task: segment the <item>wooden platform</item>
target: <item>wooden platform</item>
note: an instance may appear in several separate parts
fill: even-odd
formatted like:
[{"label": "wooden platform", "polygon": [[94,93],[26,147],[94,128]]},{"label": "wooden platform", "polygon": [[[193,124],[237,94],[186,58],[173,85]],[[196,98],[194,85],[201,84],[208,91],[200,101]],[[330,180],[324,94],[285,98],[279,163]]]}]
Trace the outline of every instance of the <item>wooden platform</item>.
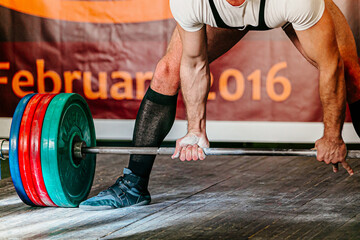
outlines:
[{"label": "wooden platform", "polygon": [[[172,160],[168,157],[159,157],[155,164],[150,184],[150,190],[153,200],[151,205],[147,206],[97,212],[88,212],[77,209],[49,208],[34,208],[26,206],[19,200],[9,179],[0,181],[0,239],[19,238],[36,239],[40,238],[51,239],[110,239],[126,237],[132,239],[310,239],[360,239],[360,161],[349,161],[357,173],[350,178],[343,168],[338,174],[332,173],[331,167],[317,162],[313,159],[294,157],[208,157],[205,161],[191,162],[183,162]],[[111,185],[126,166],[128,157],[108,156],[99,156],[97,163],[97,172],[91,196]]]}]

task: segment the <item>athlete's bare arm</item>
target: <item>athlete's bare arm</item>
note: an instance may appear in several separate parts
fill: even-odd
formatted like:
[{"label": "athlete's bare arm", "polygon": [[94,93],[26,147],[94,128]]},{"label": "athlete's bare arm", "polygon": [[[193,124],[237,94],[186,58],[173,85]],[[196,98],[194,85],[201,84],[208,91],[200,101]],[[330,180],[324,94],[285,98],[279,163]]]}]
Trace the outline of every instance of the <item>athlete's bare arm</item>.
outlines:
[{"label": "athlete's bare arm", "polygon": [[[345,78],[347,93],[347,99],[348,103],[352,103],[360,99],[360,69],[355,41],[353,34],[347,22],[345,17],[340,10],[332,0],[325,0],[326,7],[328,10],[333,20],[335,26],[335,30],[338,47],[342,58],[344,63],[345,73]],[[290,24],[285,30],[287,35],[296,47],[308,61],[316,67],[316,63],[313,62],[305,53],[300,43],[294,30]]]},{"label": "athlete's bare arm", "polygon": [[334,24],[328,10],[325,10],[323,16],[319,22],[309,29],[302,31],[295,31],[298,37],[301,45],[306,55],[318,66],[320,73],[319,88],[320,86],[320,97],[323,108],[324,134],[322,138],[317,141],[315,145],[317,149],[317,159],[328,164],[330,163],[335,164],[334,171],[337,171],[336,164],[341,163],[350,174],[354,173],[345,160],[346,152],[346,147],[341,136],[345,113],[346,91],[344,76],[343,64],[337,44],[336,40]]},{"label": "athlete's bare arm", "polygon": [[180,70],[181,88],[186,108],[188,124],[188,134],[183,138],[177,140],[175,152],[172,158],[179,157],[181,161],[190,160],[204,159],[205,155],[202,149],[210,145],[206,136],[206,106],[207,98],[210,87],[210,75],[207,51],[206,29],[204,26],[201,30],[194,32],[188,32],[184,30],[178,25],[178,29],[183,48],[181,60]]}]

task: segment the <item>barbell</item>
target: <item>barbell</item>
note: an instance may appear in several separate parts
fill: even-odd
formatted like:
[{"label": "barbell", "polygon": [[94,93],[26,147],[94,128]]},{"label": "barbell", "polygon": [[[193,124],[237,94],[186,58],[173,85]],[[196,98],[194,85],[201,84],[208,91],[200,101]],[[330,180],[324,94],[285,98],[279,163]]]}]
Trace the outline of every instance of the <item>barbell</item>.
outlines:
[{"label": "barbell", "polygon": [[[132,147],[96,147],[96,141],[94,123],[87,103],[80,95],[72,93],[62,93],[60,94],[30,94],[21,99],[15,110],[11,126],[9,140],[0,140],[0,156],[2,160],[9,159],[10,172],[17,193],[23,202],[32,206],[44,206],[77,207],[79,203],[86,199],[90,191],[94,177],[96,161],[96,154],[131,154],[154,155],[172,155],[176,148]],[[235,148],[204,148],[205,155],[241,155],[264,156],[295,156],[316,157],[316,150],[292,149],[257,149]],[[347,158],[360,158],[360,151],[350,150],[347,154]]]}]

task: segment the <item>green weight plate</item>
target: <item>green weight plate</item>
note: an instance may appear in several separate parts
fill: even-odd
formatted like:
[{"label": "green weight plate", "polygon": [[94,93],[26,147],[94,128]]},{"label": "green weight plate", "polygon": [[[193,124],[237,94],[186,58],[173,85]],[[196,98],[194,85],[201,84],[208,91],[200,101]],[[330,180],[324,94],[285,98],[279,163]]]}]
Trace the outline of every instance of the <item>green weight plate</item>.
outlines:
[{"label": "green weight plate", "polygon": [[77,94],[73,94],[61,93],[54,97],[49,105],[44,118],[41,139],[41,164],[44,181],[46,188],[51,199],[55,204],[61,207],[77,207],[81,201],[86,199],[90,191],[94,177],[96,156],[94,155],[87,155],[85,159],[79,162],[72,156],[72,148],[74,141],[82,140],[86,142],[87,146],[95,146],[96,140],[93,120],[88,106],[83,98]]}]

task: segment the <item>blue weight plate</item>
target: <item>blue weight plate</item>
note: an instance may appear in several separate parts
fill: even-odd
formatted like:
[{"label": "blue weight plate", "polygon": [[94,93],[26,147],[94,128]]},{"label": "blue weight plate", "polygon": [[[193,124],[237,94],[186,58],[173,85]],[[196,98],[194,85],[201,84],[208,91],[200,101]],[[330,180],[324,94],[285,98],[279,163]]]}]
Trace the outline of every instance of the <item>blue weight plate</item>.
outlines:
[{"label": "blue weight plate", "polygon": [[18,150],[19,142],[18,144],[19,136],[20,126],[23,114],[26,107],[29,101],[35,94],[29,94],[21,99],[16,108],[12,121],[10,133],[10,138],[9,143],[10,141],[9,152],[9,161],[10,171],[13,183],[16,191],[21,200],[26,204],[32,206],[36,205],[30,200],[25,191],[22,182],[19,167],[18,154]]}]

